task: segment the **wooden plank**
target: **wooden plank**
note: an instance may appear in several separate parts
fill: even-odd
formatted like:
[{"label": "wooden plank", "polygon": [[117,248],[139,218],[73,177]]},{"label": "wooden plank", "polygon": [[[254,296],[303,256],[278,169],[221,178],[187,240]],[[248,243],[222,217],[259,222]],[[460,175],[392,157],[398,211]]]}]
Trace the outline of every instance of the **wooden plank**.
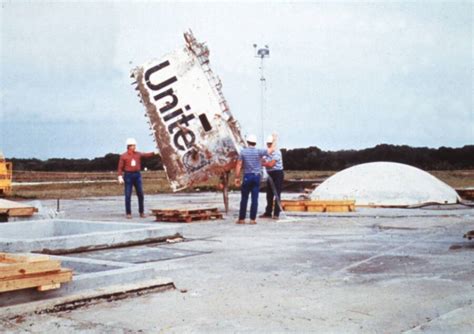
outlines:
[{"label": "wooden plank", "polygon": [[161,218],[157,218],[156,222],[157,221],[166,222],[184,222],[191,221],[191,218],[181,217],[163,217]]},{"label": "wooden plank", "polygon": [[325,212],[326,210],[326,206],[322,205],[309,205],[305,207],[308,212]]},{"label": "wooden plank", "polygon": [[29,205],[8,200],[2,199],[0,199],[0,213],[5,214],[5,213],[9,215],[11,217],[18,217],[31,216],[36,212],[38,212],[38,209]]},{"label": "wooden plank", "polygon": [[326,212],[349,212],[349,206],[345,205],[328,205],[326,208]]},{"label": "wooden plank", "polygon": [[188,223],[200,221],[207,221],[211,220],[222,219],[222,217],[204,217],[198,218],[184,217],[186,218],[179,217],[181,218],[175,217],[177,218],[170,218],[158,220],[156,221],[165,222],[185,223]]},{"label": "wooden plank", "polygon": [[156,221],[169,222],[175,222],[188,223],[194,221],[216,219],[223,218],[222,214],[219,213],[218,208],[184,208],[182,209],[176,208],[172,209],[151,209],[152,213],[156,216]]},{"label": "wooden plank", "polygon": [[51,258],[47,255],[39,254],[25,254],[17,253],[19,254],[9,253],[2,253],[4,252],[0,253],[0,262],[7,262],[11,263],[24,262],[32,262],[45,261],[50,259]]},{"label": "wooden plank", "polygon": [[284,211],[306,211],[306,206],[302,205],[287,205],[283,206]]},{"label": "wooden plank", "polygon": [[347,212],[355,210],[355,200],[284,200],[282,202],[282,206],[285,211],[289,211],[326,212]]},{"label": "wooden plank", "polygon": [[213,220],[218,219],[222,219],[223,215],[219,213],[215,213],[207,214],[203,213],[199,213],[197,214],[184,215],[168,216],[163,216],[157,215],[156,218],[157,221],[168,222],[176,222],[189,223],[194,221]]},{"label": "wooden plank", "polygon": [[150,211],[154,214],[172,215],[177,214],[188,214],[192,213],[211,212],[218,212],[218,208],[217,208],[211,207],[213,208],[193,208],[195,209],[190,208],[178,209],[180,208],[166,209],[153,209]]},{"label": "wooden plank", "polygon": [[47,272],[51,272],[60,270],[60,260],[49,260],[47,261],[40,261],[28,263],[27,262],[21,263],[12,263],[8,264],[0,263],[0,279],[3,279],[9,277],[21,275],[27,275],[36,273]]},{"label": "wooden plank", "polygon": [[306,206],[307,205],[351,205],[355,203],[355,201],[353,200],[309,200],[304,202]]},{"label": "wooden plank", "polygon": [[7,210],[9,217],[27,217],[32,216],[35,212],[39,212],[38,211],[36,208],[32,207],[30,208],[12,208]]},{"label": "wooden plank", "polygon": [[62,269],[58,272],[48,273],[37,273],[29,275],[25,275],[20,278],[5,280],[0,280],[0,292],[3,292],[17,290],[42,286],[55,284],[68,282],[72,280],[72,269]]},{"label": "wooden plank", "polygon": [[211,215],[190,215],[192,221],[201,220],[210,220],[221,219],[223,218],[222,214],[215,214]]},{"label": "wooden plank", "polygon": [[206,212],[200,212],[198,213],[189,213],[185,214],[183,213],[167,214],[163,214],[159,213],[155,214],[156,217],[160,217],[164,218],[169,217],[184,217],[191,216],[210,215],[215,215],[220,213]]},{"label": "wooden plank", "polygon": [[9,281],[13,280],[22,279],[33,276],[34,275],[42,275],[57,274],[60,272],[61,268],[58,271],[56,268],[56,270],[45,272],[39,272],[28,274],[18,274],[11,276],[4,277],[0,279],[0,282]]},{"label": "wooden plank", "polygon": [[187,215],[193,218],[208,217],[218,216],[222,216],[222,214],[218,213],[196,213],[192,214]]},{"label": "wooden plank", "polygon": [[287,205],[306,205],[304,204],[308,201],[306,200],[281,200],[281,202],[282,206]]},{"label": "wooden plank", "polygon": [[36,290],[41,291],[47,291],[56,289],[60,288],[61,284],[60,283],[56,283],[54,284],[43,285],[36,288],[38,289]]}]

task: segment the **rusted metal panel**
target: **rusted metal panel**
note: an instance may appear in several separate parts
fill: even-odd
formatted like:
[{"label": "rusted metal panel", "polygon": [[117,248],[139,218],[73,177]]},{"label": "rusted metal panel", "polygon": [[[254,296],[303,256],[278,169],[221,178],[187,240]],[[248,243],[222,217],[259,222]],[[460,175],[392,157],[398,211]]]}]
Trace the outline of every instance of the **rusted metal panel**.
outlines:
[{"label": "rusted metal panel", "polygon": [[219,175],[232,168],[238,156],[239,149],[244,143],[240,133],[239,125],[231,113],[222,92],[221,80],[209,68],[209,50],[205,44],[197,42],[191,31],[184,35],[186,43],[184,47],[180,48],[158,60],[149,62],[132,70],[131,77],[135,79],[134,84],[148,116],[152,133],[157,144],[171,187],[175,191],[181,190],[199,182],[207,180],[210,176]]}]

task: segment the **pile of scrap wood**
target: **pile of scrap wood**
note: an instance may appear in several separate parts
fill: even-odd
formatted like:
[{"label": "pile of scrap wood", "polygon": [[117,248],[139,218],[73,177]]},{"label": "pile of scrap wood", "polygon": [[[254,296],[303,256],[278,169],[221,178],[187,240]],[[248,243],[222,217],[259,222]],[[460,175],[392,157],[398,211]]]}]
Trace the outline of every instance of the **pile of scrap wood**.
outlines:
[{"label": "pile of scrap wood", "polygon": [[319,212],[350,212],[355,211],[355,200],[329,200],[325,201],[321,200],[282,200],[281,203],[283,210],[288,211],[296,211]]},{"label": "pile of scrap wood", "polygon": [[72,280],[72,269],[61,268],[60,261],[51,259],[46,255],[22,254],[0,253],[0,293],[4,292],[30,288],[35,288],[39,291],[45,291],[59,288],[61,284]]},{"label": "pile of scrap wood", "polygon": [[156,221],[169,222],[180,222],[189,223],[194,221],[198,221],[218,219],[222,219],[223,215],[219,212],[217,208],[202,208],[200,209],[155,209],[151,210],[156,217]]}]

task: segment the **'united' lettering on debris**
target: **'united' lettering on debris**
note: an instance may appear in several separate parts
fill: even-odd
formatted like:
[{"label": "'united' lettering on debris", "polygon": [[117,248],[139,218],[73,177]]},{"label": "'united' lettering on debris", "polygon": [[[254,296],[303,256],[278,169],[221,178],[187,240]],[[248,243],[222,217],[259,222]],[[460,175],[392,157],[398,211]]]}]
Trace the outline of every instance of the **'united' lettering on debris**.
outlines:
[{"label": "'united' lettering on debris", "polygon": [[[159,83],[154,83],[151,76],[171,64],[168,60],[167,60],[147,70],[144,75],[145,83],[150,90],[157,92],[158,93],[152,98],[163,106],[158,108],[163,120],[167,125],[168,132],[173,136],[173,142],[177,149],[184,151],[192,147],[195,141],[196,137],[193,131],[188,128],[189,124],[196,117],[191,113],[185,114],[182,108],[172,109],[178,106],[179,101],[171,85],[178,81],[177,76],[173,76]],[[187,103],[183,108],[188,112],[192,109]],[[175,132],[176,128],[180,129]]]},{"label": "'united' lettering on debris", "polygon": [[236,120],[231,114],[221,89],[222,85],[219,78],[211,71],[209,64],[209,51],[206,45],[197,41],[190,31],[185,36],[186,45],[167,54],[158,60],[153,60],[132,70],[131,76],[140,100],[145,107],[151,130],[160,153],[163,165],[173,190],[177,191],[206,180],[231,168],[237,159],[240,144],[243,143]]}]

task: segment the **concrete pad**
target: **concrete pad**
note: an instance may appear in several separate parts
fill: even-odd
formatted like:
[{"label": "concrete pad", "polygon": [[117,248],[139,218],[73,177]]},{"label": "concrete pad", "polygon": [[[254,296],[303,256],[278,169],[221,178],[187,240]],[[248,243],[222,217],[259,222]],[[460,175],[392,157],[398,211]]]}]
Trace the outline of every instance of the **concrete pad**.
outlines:
[{"label": "concrete pad", "polygon": [[25,221],[12,224],[0,224],[0,251],[7,252],[40,252],[50,254],[62,254],[72,252],[104,248],[163,240],[180,234],[181,230],[180,226],[151,226],[147,224],[98,222],[78,220],[62,220]]},{"label": "concrete pad", "polygon": [[195,251],[173,248],[141,246],[118,248],[108,249],[86,252],[70,255],[70,257],[79,257],[83,259],[96,259],[108,261],[123,262],[138,264],[150,262],[154,262],[199,255],[204,253],[200,251]]},{"label": "concrete pad", "polygon": [[[154,268],[135,264],[182,256],[199,255],[199,252],[164,249],[160,252],[157,248],[144,247],[141,252],[133,248],[140,256],[133,257],[133,252],[128,247],[124,252],[117,248],[112,251],[121,255],[116,257],[99,256],[98,260],[84,255],[86,250],[127,245],[139,243],[148,243],[152,241],[161,241],[179,235],[180,226],[165,226],[130,223],[116,223],[70,220],[46,220],[42,221],[31,221],[0,226],[0,249],[7,252],[20,251],[33,251],[50,253],[65,253],[83,251],[77,255],[57,257],[62,261],[62,266],[73,269],[74,276],[73,281],[62,285],[60,289],[44,292],[28,289],[3,293],[0,302],[0,311],[5,314],[5,307],[19,306],[15,309],[20,312],[25,312],[21,306],[29,305],[33,301],[49,301],[61,298],[71,298],[92,288],[99,289],[115,284],[138,283],[154,278],[159,275]],[[137,260],[145,251],[152,257],[144,261]]]},{"label": "concrete pad", "polygon": [[[91,305],[73,311],[25,316],[22,326],[39,332],[44,327],[50,333],[60,333],[75,327],[90,333],[117,332],[252,332],[397,333],[425,328],[427,332],[464,332],[472,323],[472,309],[467,308],[474,298],[474,270],[472,266],[473,247],[467,247],[463,234],[474,229],[474,210],[368,210],[362,215],[349,217],[310,215],[289,222],[259,221],[255,226],[234,224],[239,197],[231,195],[231,213],[223,221],[182,225],[186,242],[158,247],[205,253],[198,255],[139,264],[154,270],[156,274],[173,278],[176,290]],[[112,216],[121,214],[122,198],[81,199],[76,207],[73,200],[63,205],[69,218],[108,219]],[[147,203],[166,206],[172,202],[181,205],[222,201],[220,194],[178,195],[147,196]],[[99,264],[117,264],[125,268],[138,265],[97,259],[86,259]],[[88,209],[100,201],[109,203],[98,211]],[[149,218],[149,225],[156,224]]]},{"label": "concrete pad", "polygon": [[471,304],[455,309],[444,314],[441,314],[437,317],[433,319],[427,319],[426,323],[420,325],[413,329],[406,332],[411,334],[418,333],[472,333],[474,326],[474,321],[473,317],[474,313],[474,306]]}]

